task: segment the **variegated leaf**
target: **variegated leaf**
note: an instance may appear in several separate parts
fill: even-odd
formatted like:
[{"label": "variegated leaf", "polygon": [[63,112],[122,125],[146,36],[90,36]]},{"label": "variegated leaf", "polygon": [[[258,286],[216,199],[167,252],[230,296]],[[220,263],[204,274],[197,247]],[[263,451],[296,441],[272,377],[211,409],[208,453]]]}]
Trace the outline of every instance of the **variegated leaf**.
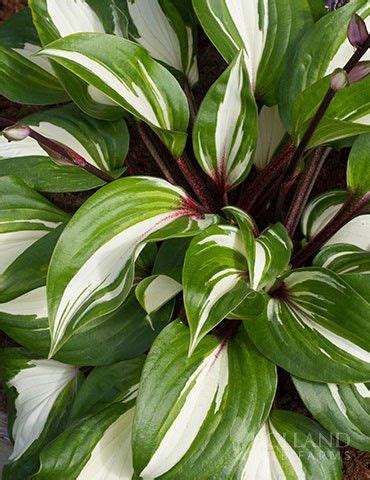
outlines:
[{"label": "variegated leaf", "polygon": [[267,104],[272,105],[277,104],[277,89],[281,75],[287,62],[290,47],[302,36],[305,29],[313,23],[312,15],[306,2],[293,0],[193,0],[196,13],[205,31],[221,53],[227,62],[231,62],[242,48],[246,51],[248,69],[253,89],[257,97]]},{"label": "variegated leaf", "polygon": [[370,133],[359,136],[354,143],[349,156],[347,167],[347,185],[351,192],[356,195],[364,195],[370,191],[370,172],[369,163],[370,141]]},{"label": "variegated leaf", "polygon": [[[32,11],[33,19],[43,46],[47,45],[56,40],[75,33],[88,32],[115,34],[121,36],[127,36],[127,22],[119,6],[122,0],[100,0],[99,2],[87,0],[30,0],[29,4]],[[78,106],[87,114],[97,118],[110,120],[119,118],[123,116],[123,111],[117,104],[92,85],[81,80],[60,66],[52,62],[54,70],[69,95]]]},{"label": "variegated leaf", "polygon": [[343,385],[332,383],[327,384],[310,382],[294,378],[294,383],[303,401],[314,417],[337,438],[346,445],[350,445],[361,450],[370,451],[370,427],[369,423],[370,407],[370,384],[360,383],[349,385]]},{"label": "variegated leaf", "polygon": [[173,237],[192,236],[216,221],[218,217],[200,213],[182,190],[162,180],[148,177],[131,177],[118,180],[102,188],[82,206],[65,229],[57,245],[49,268],[48,285],[49,318],[51,327],[52,345],[51,355],[56,352],[78,326],[112,311],[121,305],[131,288],[133,280],[135,258],[146,243]]},{"label": "variegated leaf", "polygon": [[158,254],[155,260],[152,273],[155,275],[165,275],[170,277],[180,283],[182,283],[182,275],[185,256],[192,238],[176,238],[174,239],[170,239],[162,243],[162,244],[158,251]]},{"label": "variegated leaf", "polygon": [[[321,101],[328,86],[328,79],[322,80],[337,68],[342,68],[353,54],[353,48],[347,38],[347,28],[352,15],[356,12],[368,21],[370,10],[367,0],[353,0],[348,5],[327,14],[312,26],[309,31],[300,42],[291,61],[286,70],[281,82],[280,99],[280,113],[288,131],[294,131],[299,139],[306,127],[306,124],[316,111],[318,105]],[[366,123],[361,118],[369,107],[368,88],[361,84],[357,84],[338,92],[327,114],[320,123],[319,131],[316,135],[316,139],[325,138],[325,135],[330,134],[330,122],[332,131],[332,137],[340,138],[344,135],[341,129],[346,127],[346,122],[354,126],[358,123]],[[297,100],[295,110],[296,119],[294,125],[291,118],[293,105],[299,95],[307,89],[308,96],[303,95],[301,100]],[[330,118],[329,124],[325,125],[325,118]],[[370,59],[368,52],[364,58]],[[312,93],[308,92],[309,87],[312,87]]]},{"label": "variegated leaf", "polygon": [[[0,194],[1,198],[0,211],[0,296],[1,299],[2,288],[7,271],[22,253],[30,247],[37,241],[51,232],[57,227],[68,220],[69,216],[54,206],[42,196],[30,188],[15,177],[0,177]],[[5,301],[10,298],[4,298]]]},{"label": "variegated leaf", "polygon": [[273,410],[268,420],[263,426],[249,447],[245,457],[240,463],[233,476],[228,477],[234,480],[316,480],[321,479],[340,480],[342,476],[341,461],[339,450],[335,447],[335,443],[328,433],[316,423],[302,415],[288,411],[278,410]]},{"label": "variegated leaf", "polygon": [[254,159],[254,165],[260,170],[264,169],[272,160],[278,148],[281,144],[286,134],[286,131],[282,123],[277,106],[271,107],[263,106],[259,114],[258,138],[257,147]]},{"label": "variegated leaf", "polygon": [[[124,170],[124,163],[129,144],[129,134],[124,120],[109,122],[97,120],[85,115],[72,104],[59,108],[41,112],[28,116],[22,120],[22,124],[29,125],[37,132],[72,149],[82,156],[87,162],[115,177],[120,176]],[[70,192],[91,189],[104,184],[102,180],[80,168],[55,164],[49,157],[47,152],[33,139],[29,137],[22,141],[9,143],[4,136],[0,136],[0,176],[12,174],[17,176],[23,180],[30,186],[40,191],[51,192]]]},{"label": "variegated leaf", "polygon": [[182,285],[178,282],[170,277],[165,275],[153,275],[142,280],[137,286],[135,292],[137,298],[143,309],[147,312],[149,316],[159,310],[164,305],[182,291]]},{"label": "variegated leaf", "polygon": [[186,143],[189,114],[187,99],[176,79],[161,65],[152,59],[144,48],[120,37],[95,33],[80,33],[58,40],[50,44],[41,51],[41,55],[45,55],[51,58],[106,95],[137,118],[144,121],[153,128],[175,157],[181,156]]},{"label": "variegated leaf", "polygon": [[339,276],[327,269],[312,267],[292,271],[281,278],[281,283],[271,294],[266,303],[265,311],[253,322],[245,322],[248,333],[260,351],[273,361],[294,375],[311,381],[349,383],[367,381],[370,373],[370,332],[368,327],[370,310],[368,301],[356,291]]},{"label": "variegated leaf", "polygon": [[143,46],[153,58],[184,74],[192,86],[197,82],[199,77],[196,54],[196,32],[189,6],[178,4],[172,0],[123,0],[123,5],[127,10],[127,14],[131,24],[129,30],[128,37]]},{"label": "variegated leaf", "polygon": [[68,411],[66,410],[74,394],[78,372],[76,367],[51,360],[36,359],[25,351],[14,349],[4,349],[1,353],[1,376],[9,392],[11,400],[14,404],[14,416],[11,426],[11,431],[14,444],[14,448],[10,458],[10,462],[5,468],[6,478],[27,478],[38,469],[38,453],[43,445],[50,440],[51,435],[55,435],[61,427]]},{"label": "variegated leaf", "polygon": [[256,238],[254,234],[254,226],[252,221],[241,210],[234,207],[227,207],[223,210],[236,219],[242,234],[245,247],[248,266],[250,287],[254,290],[261,290],[274,280],[288,268],[293,246],[292,242],[283,224],[277,223],[269,227]]},{"label": "variegated leaf", "polygon": [[72,478],[79,480],[90,480],[94,478],[122,480],[131,480],[133,473],[131,446],[131,438],[132,424],[135,410],[134,405],[143,364],[144,357],[94,369],[89,375],[79,391],[73,406],[68,426],[63,433],[40,452],[41,468],[34,478],[38,480],[50,479],[61,480]]},{"label": "variegated leaf", "polygon": [[30,11],[27,7],[0,25],[0,93],[14,102],[38,105],[53,104],[69,100],[68,96],[57,79],[49,61],[43,58],[32,55],[41,49],[37,33],[33,25]]},{"label": "variegated leaf", "polygon": [[[346,199],[347,195],[345,191],[334,190],[320,195],[311,201],[307,206],[302,216],[302,231],[306,238],[310,239],[320,232],[340,210]],[[365,250],[370,250],[370,214],[365,214],[356,217],[343,226],[340,230],[329,239],[326,245],[330,245],[344,243],[354,245]]]},{"label": "variegated leaf", "polygon": [[145,478],[181,479],[208,478],[229,478],[226,473],[244,451],[245,446],[258,431],[268,415],[276,387],[276,372],[274,366],[258,354],[243,331],[228,341],[222,341],[210,336],[203,339],[194,354],[189,359],[187,352],[189,341],[189,331],[181,322],[177,321],[167,327],[157,339],[148,355],[141,380],[133,432],[133,451],[135,474]]},{"label": "variegated leaf", "polygon": [[245,52],[241,51],[229,67],[209,90],[200,108],[194,128],[193,139],[194,150],[197,158],[202,168],[214,181],[222,192],[232,189],[244,180],[248,174],[252,165],[257,139],[258,117],[257,106],[250,88],[249,78],[246,64],[247,60]]},{"label": "variegated leaf", "polygon": [[183,272],[184,302],[190,329],[190,338],[189,355],[193,353],[201,339],[239,305],[249,292],[247,280],[247,264],[246,253],[241,234],[234,226],[213,226],[196,236],[192,241],[186,254]]}]

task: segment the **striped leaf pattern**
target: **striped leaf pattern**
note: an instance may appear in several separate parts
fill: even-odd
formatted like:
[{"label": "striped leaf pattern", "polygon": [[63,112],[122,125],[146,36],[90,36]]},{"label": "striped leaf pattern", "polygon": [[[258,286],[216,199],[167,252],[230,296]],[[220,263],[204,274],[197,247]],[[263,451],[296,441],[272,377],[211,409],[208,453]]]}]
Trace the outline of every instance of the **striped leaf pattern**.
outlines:
[{"label": "striped leaf pattern", "polygon": [[[73,397],[77,375],[77,367],[60,363],[52,360],[36,359],[21,349],[11,348],[13,349],[2,349],[1,356],[2,365],[1,370],[1,377],[10,393],[15,414],[11,426],[11,431],[14,442],[14,448],[5,471],[8,478],[26,478],[37,469],[37,465],[32,458],[47,441],[52,433],[56,434],[63,418],[66,414],[65,409]],[[22,471],[24,476],[19,476]]]},{"label": "striped leaf pattern", "polygon": [[189,355],[193,353],[200,340],[242,302],[249,291],[247,281],[247,264],[246,253],[241,234],[234,226],[213,226],[196,236],[191,243],[186,254],[183,272],[184,302],[190,329],[190,340]]},{"label": "striped leaf pattern", "polygon": [[258,431],[268,415],[276,387],[276,374],[274,366],[257,353],[243,331],[227,342],[220,342],[210,335],[203,339],[195,353],[189,359],[187,352],[189,341],[189,330],[180,322],[176,321],[167,327],[156,340],[147,358],[140,385],[133,431],[133,451],[135,474],[145,478],[186,479],[206,477],[230,478],[226,474],[244,451],[245,446]]},{"label": "striped leaf pattern", "polygon": [[143,46],[153,58],[184,74],[192,86],[197,82],[199,77],[196,53],[196,33],[191,13],[191,6],[177,4],[172,0],[161,1],[157,0],[124,0],[122,7],[126,8],[128,18],[131,23],[127,37]]},{"label": "striped leaf pattern", "polygon": [[[129,144],[129,134],[124,120],[108,122],[97,120],[85,115],[73,105],[67,105],[62,107],[30,115],[22,120],[22,124],[30,125],[32,129],[46,137],[65,145],[78,153],[90,164],[116,177],[122,174]],[[19,142],[8,142],[5,137],[0,135],[0,176],[13,174],[18,176],[30,186],[40,191],[53,192],[70,192],[91,189],[104,184],[102,180],[80,168],[54,164],[45,150],[33,139],[29,137]]]},{"label": "striped leaf pattern", "polygon": [[286,64],[287,54],[291,45],[301,36],[306,28],[314,22],[307,3],[288,0],[252,0],[247,2],[243,0],[193,0],[194,7],[202,26],[212,41],[229,64],[242,48],[246,51],[248,69],[253,89],[258,97],[266,104],[273,105],[277,103],[277,90],[280,77]]},{"label": "striped leaf pattern", "polygon": [[370,191],[370,178],[369,159],[368,157],[370,149],[370,133],[368,134],[362,135],[357,138],[354,143],[349,156],[347,167],[347,186],[353,194],[360,195],[364,195]]},{"label": "striped leaf pattern", "polygon": [[[311,239],[324,228],[333,217],[338,213],[346,199],[347,195],[345,191],[334,190],[320,195],[314,199],[307,205],[302,217],[302,231],[306,238]],[[341,243],[351,244],[365,250],[370,250],[370,215],[364,214],[358,216],[350,221],[345,225],[335,234],[329,240],[326,245],[340,244]]]},{"label": "striped leaf pattern", "polygon": [[65,229],[55,249],[49,270],[48,281],[48,304],[52,341],[51,355],[55,353],[78,326],[112,311],[121,305],[131,289],[134,275],[134,259],[147,242],[161,240],[172,237],[191,236],[215,222],[218,217],[200,214],[182,190],[160,179],[141,177],[130,177],[118,180],[102,188],[82,206]]},{"label": "striped leaf pattern", "polygon": [[175,157],[180,156],[185,146],[189,116],[189,111],[186,97],[176,79],[161,65],[152,59],[144,48],[120,37],[95,33],[80,33],[54,42],[43,49],[40,55],[46,55],[75,74],[83,80],[95,87],[137,118],[144,121],[151,126]]},{"label": "striped leaf pattern", "polygon": [[[337,68],[342,68],[353,54],[353,48],[347,38],[347,27],[352,15],[356,12],[368,22],[370,10],[367,0],[354,0],[343,7],[327,14],[312,26],[309,31],[300,42],[282,79],[280,95],[280,111],[285,125],[289,131],[293,130],[298,140],[306,128],[306,124],[313,115],[323,97],[328,86],[328,78],[321,80],[330,74]],[[332,130],[331,139],[338,138],[349,135],[355,135],[362,132],[355,130],[351,134],[351,126],[367,124],[367,119],[369,105],[368,90],[363,82],[342,91],[335,98],[313,139],[314,144],[319,143],[320,139],[326,140],[326,135],[330,135],[330,125]],[[370,59],[368,52],[363,59]],[[301,97],[298,96],[306,90]]]},{"label": "striped leaf pattern", "polygon": [[232,479],[247,480],[308,480],[326,479],[338,480],[342,478],[340,455],[328,433],[313,421],[301,415],[292,412],[280,410],[273,410],[269,418],[259,432],[247,451],[246,457],[240,464]]},{"label": "striped leaf pattern", "polygon": [[260,351],[273,361],[294,375],[311,381],[349,383],[362,382],[368,380],[370,371],[369,332],[368,326],[370,309],[368,301],[336,274],[324,268],[312,267],[292,271],[281,278],[281,284],[270,295],[263,313],[253,322],[244,322],[248,332]]},{"label": "striped leaf pattern", "polygon": [[[8,270],[18,258],[24,252],[36,242],[53,231],[56,227],[69,220],[69,216],[54,206],[42,196],[34,191],[21,181],[14,177],[0,177],[0,195],[2,200],[0,207],[0,278],[3,282]],[[0,289],[0,299],[3,292],[4,294],[3,300],[5,301],[10,298]]]},{"label": "striped leaf pattern", "polygon": [[0,25],[0,93],[14,102],[37,105],[54,104],[68,100],[66,93],[57,79],[49,61],[43,58],[32,55],[41,49],[37,33],[33,25],[30,10],[26,8],[16,14],[7,21]]},{"label": "striped leaf pattern", "polygon": [[194,151],[202,168],[214,181],[223,192],[230,190],[243,181],[249,173],[252,163],[257,141],[258,116],[256,103],[250,87],[250,83],[247,68],[247,58],[244,50],[237,57],[211,88],[207,94],[200,108],[195,125],[193,136]]},{"label": "striped leaf pattern", "polygon": [[166,275],[153,275],[142,280],[137,286],[135,292],[137,298],[142,307],[149,315],[159,310],[164,305],[182,291],[182,285],[172,278]]},{"label": "striped leaf pattern", "polygon": [[[127,36],[127,23],[119,7],[119,3],[114,0],[102,0],[98,2],[87,0],[30,0],[29,4],[32,11],[33,19],[43,47],[60,38],[77,33],[86,32],[106,33]],[[68,94],[79,107],[86,113],[94,117],[109,120],[120,118],[123,114],[122,109],[113,101],[92,85],[80,80],[74,75],[52,62],[53,68]]]},{"label": "striped leaf pattern", "polygon": [[258,140],[257,147],[254,159],[254,165],[260,170],[264,169],[270,162],[273,158],[278,148],[281,144],[286,134],[286,130],[282,123],[277,106],[271,107],[263,106],[259,113],[258,132]]},{"label": "striped leaf pattern", "polygon": [[312,414],[321,424],[346,445],[350,445],[361,450],[370,451],[370,430],[368,421],[370,413],[370,384],[360,383],[349,385],[343,385],[332,383],[327,384],[310,382],[295,378],[294,383],[303,401]]}]

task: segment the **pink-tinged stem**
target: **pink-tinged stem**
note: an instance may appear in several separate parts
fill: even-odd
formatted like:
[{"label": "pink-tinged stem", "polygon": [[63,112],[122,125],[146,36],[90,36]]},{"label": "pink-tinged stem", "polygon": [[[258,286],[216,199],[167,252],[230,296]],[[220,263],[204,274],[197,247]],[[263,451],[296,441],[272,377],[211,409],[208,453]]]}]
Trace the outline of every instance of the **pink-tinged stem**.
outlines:
[{"label": "pink-tinged stem", "polygon": [[294,143],[290,142],[273,160],[266,168],[259,172],[251,187],[245,190],[239,203],[239,206],[249,212],[255,204],[264,193],[266,190],[266,186],[269,185],[274,178],[284,167],[292,157],[295,149]]},{"label": "pink-tinged stem", "polygon": [[293,257],[292,264],[295,268],[303,266],[307,260],[314,256],[327,241],[345,225],[351,220],[361,213],[362,209],[370,204],[370,192],[369,192],[359,199],[355,196],[351,196],[345,203],[340,210],[330,222],[300,251]]},{"label": "pink-tinged stem", "polygon": [[[87,162],[83,157],[73,150],[40,134],[29,127],[30,132],[29,136],[38,142],[41,147],[45,147],[46,149],[54,152],[57,154],[68,163],[70,163],[83,169],[99,178],[105,182],[109,183],[115,180],[115,179],[105,172]],[[19,123],[0,117],[0,128],[2,129],[19,124]]]},{"label": "pink-tinged stem", "polygon": [[327,158],[331,150],[330,148],[318,148],[315,153],[313,158],[305,174],[303,175],[293,198],[290,209],[287,215],[285,223],[286,228],[290,236],[293,237],[295,233],[304,209],[306,205],[323,165]]},{"label": "pink-tinged stem", "polygon": [[176,182],[167,166],[159,154],[154,144],[148,134],[145,127],[141,122],[137,122],[137,128],[142,139],[148,151],[168,182],[176,186]]}]

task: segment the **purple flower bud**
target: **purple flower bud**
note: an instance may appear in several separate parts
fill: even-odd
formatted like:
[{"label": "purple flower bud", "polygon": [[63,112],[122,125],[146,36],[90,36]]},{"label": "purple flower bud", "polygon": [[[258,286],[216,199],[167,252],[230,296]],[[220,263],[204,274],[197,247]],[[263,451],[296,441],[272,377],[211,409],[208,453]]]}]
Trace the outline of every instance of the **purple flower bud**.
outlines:
[{"label": "purple flower bud", "polygon": [[27,126],[19,124],[15,124],[9,127],[8,127],[3,130],[3,134],[7,140],[12,141],[21,141],[27,138],[30,134],[30,128]]},{"label": "purple flower bud", "polygon": [[347,73],[342,69],[336,69],[331,76],[330,81],[331,88],[336,91],[340,90],[347,87],[349,84],[349,79]]},{"label": "purple flower bud", "polygon": [[325,0],[326,6],[327,9],[331,11],[336,10],[349,2],[349,0]]},{"label": "purple flower bud", "polygon": [[349,24],[348,29],[347,35],[350,42],[355,48],[361,47],[365,43],[368,38],[368,32],[367,27],[365,22],[358,14],[354,14],[351,19]]},{"label": "purple flower bud", "polygon": [[370,74],[370,61],[359,62],[349,73],[348,76],[350,84],[358,83],[359,82]]}]

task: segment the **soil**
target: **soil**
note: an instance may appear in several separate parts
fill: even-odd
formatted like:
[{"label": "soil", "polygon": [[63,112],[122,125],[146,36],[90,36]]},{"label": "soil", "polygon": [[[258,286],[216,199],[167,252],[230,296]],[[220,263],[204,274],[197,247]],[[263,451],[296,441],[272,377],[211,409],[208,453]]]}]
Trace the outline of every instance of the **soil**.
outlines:
[{"label": "soil", "polygon": [[[225,68],[225,63],[203,33],[199,34],[199,58],[200,80],[199,85],[195,88],[194,95],[198,106],[210,87]],[[341,152],[333,152],[327,162],[313,193],[314,195],[332,188],[345,188],[347,152]],[[159,175],[159,171],[152,161],[136,130],[133,125],[129,125],[131,137],[131,145],[129,154],[126,162],[129,174]],[[370,480],[370,452],[362,452],[346,446],[340,446],[343,462],[343,480]],[[279,388],[274,407],[295,411],[310,417],[309,413],[303,404],[288,374],[280,370],[279,377]],[[70,193],[47,195],[55,204],[66,211],[73,213],[86,199],[92,192],[77,194]],[[0,114],[8,118],[19,119],[39,109],[31,106],[14,104],[0,96]],[[8,18],[19,9],[27,5],[27,0],[0,0],[0,23]],[[10,343],[8,339],[0,336],[0,347]],[[3,394],[0,390],[0,410],[5,401]]]}]

